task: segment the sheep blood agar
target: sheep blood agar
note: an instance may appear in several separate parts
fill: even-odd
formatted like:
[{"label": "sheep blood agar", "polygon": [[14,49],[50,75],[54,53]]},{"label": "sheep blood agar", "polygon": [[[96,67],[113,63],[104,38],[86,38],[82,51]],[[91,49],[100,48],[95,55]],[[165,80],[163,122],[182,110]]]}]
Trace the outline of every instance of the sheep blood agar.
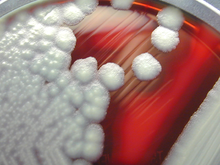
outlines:
[{"label": "sheep blood agar", "polygon": [[[19,45],[24,49],[21,58],[25,62],[17,63],[12,61],[16,56],[8,59],[7,63],[2,60],[0,65],[1,73],[12,67],[14,72],[9,72],[5,75],[1,74],[1,81],[8,82],[9,75],[17,74],[16,70],[28,66],[26,61],[32,60],[28,74],[36,74],[32,79],[27,79],[26,72],[21,72],[22,81],[26,83],[41,84],[45,85],[37,95],[40,99],[35,104],[30,116],[23,116],[25,108],[16,109],[21,114],[17,115],[10,109],[10,104],[5,104],[2,108],[13,113],[2,112],[2,127],[11,115],[20,121],[12,123],[17,128],[22,130],[12,139],[4,139],[5,128],[0,130],[2,139],[1,143],[5,142],[10,143],[7,147],[11,149],[13,158],[20,164],[35,160],[42,163],[47,155],[52,164],[55,159],[61,164],[83,164],[108,165],[158,165],[162,163],[192,114],[196,111],[220,75],[219,47],[220,35],[204,23],[184,13],[185,21],[178,33],[180,42],[175,49],[167,53],[162,52],[151,44],[151,34],[158,26],[156,15],[165,5],[156,2],[134,3],[130,10],[114,10],[109,1],[100,1],[98,7],[94,10],[96,6],[95,0],[90,0],[91,6],[84,7],[82,12],[77,12],[80,16],[80,21],[69,17],[68,13],[64,13],[64,19],[59,19],[59,10],[54,10],[53,15],[46,18],[36,12],[35,19],[31,19],[27,26],[33,26],[36,20],[43,22],[32,31],[34,33],[42,32],[44,39],[39,40],[30,35],[30,39],[38,40],[37,45],[21,38]],[[40,120],[49,125],[45,130],[42,123],[35,122],[36,130],[40,132],[39,136],[31,132],[30,137],[37,137],[36,144],[40,148],[44,144],[50,144],[52,148],[60,143],[61,135],[70,135],[64,138],[65,142],[59,150],[52,150],[42,155],[37,149],[33,149],[36,159],[31,154],[27,156],[23,155],[22,160],[14,154],[19,151],[13,150],[15,143],[26,153],[33,144],[23,146],[19,139],[25,131],[29,130],[28,123],[32,122],[31,117],[38,118],[40,114],[39,109],[44,109],[52,98],[51,106]],[[132,70],[132,62],[137,56],[146,52],[150,53],[162,65],[162,71],[157,77],[149,81],[141,81],[136,78]],[[124,73],[119,69],[120,75],[125,74],[125,78],[117,77],[120,81],[117,85],[117,90],[110,92],[110,99],[107,86],[109,77],[104,77],[107,82],[103,83],[97,80],[97,70],[109,63],[114,63],[123,68]],[[15,86],[11,89],[6,85],[0,88],[1,96],[4,96],[4,90],[9,89],[7,96],[13,104],[18,103],[21,99],[28,100],[27,98],[12,94],[19,79],[15,76],[11,84]],[[12,39],[6,46],[5,50],[0,50],[1,57],[9,55],[7,48],[17,41]],[[37,90],[39,86],[27,86],[29,96]],[[20,23],[13,25],[13,18],[9,24],[11,30],[22,27]],[[5,155],[0,150],[1,156],[0,163],[12,163],[4,159]],[[16,55],[20,50],[13,46],[12,52]],[[27,101],[23,107],[32,107],[31,103]],[[77,0],[74,7],[82,5],[81,1]],[[84,70],[85,75],[76,74],[79,70]],[[52,5],[62,5],[67,1],[63,1]],[[33,51],[37,50],[39,56],[35,57]],[[19,35],[27,32],[20,29]],[[52,62],[48,61],[47,56],[53,58]],[[86,61],[86,66],[82,65],[80,61]],[[51,51],[47,48],[56,45]],[[7,97],[2,97],[1,102],[5,101]],[[63,21],[66,27],[60,27]],[[66,101],[73,107],[67,106]],[[65,100],[62,104],[58,100]],[[50,114],[52,109],[55,113]],[[8,33],[4,35],[11,37]],[[59,55],[53,53],[58,51]],[[59,119],[63,121],[56,123]],[[64,35],[68,40],[63,39]],[[72,159],[62,159],[68,157]]]},{"label": "sheep blood agar", "polygon": [[[220,38],[219,34],[214,31],[205,24],[201,22],[197,22],[194,17],[185,16],[187,23],[184,23],[179,32],[179,36],[180,42],[174,50],[168,53],[164,53],[155,48],[151,43],[150,39],[152,31],[158,27],[156,19],[157,12],[154,7],[162,8],[164,6],[160,4],[153,4],[133,5],[130,11],[111,10],[113,8],[107,8],[108,2],[102,2],[94,13],[94,18],[82,21],[82,29],[78,25],[74,30],[79,43],[73,53],[73,58],[78,58],[74,55],[83,54],[83,58],[96,55],[100,65],[110,62],[118,63],[125,71],[125,85],[117,91],[111,93],[111,100],[105,120],[102,123],[105,133],[105,138],[103,155],[96,164],[99,165],[103,164],[122,165],[138,164],[149,165],[161,164],[192,114],[196,111],[208,92],[217,80],[220,74],[217,46]],[[157,78],[151,81],[139,81],[134,75],[132,69],[132,61],[139,55],[146,52],[152,54],[160,63],[162,67],[162,71]],[[209,41],[205,41],[209,35],[212,36]],[[96,24],[91,24],[94,20]],[[86,25],[91,25],[91,29]]]}]

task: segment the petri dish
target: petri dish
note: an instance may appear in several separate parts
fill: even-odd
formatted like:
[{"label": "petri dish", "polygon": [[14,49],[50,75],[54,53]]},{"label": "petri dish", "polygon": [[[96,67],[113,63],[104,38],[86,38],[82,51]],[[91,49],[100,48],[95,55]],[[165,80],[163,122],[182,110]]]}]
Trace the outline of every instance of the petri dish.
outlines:
[{"label": "petri dish", "polygon": [[[141,165],[162,164],[169,152],[171,148],[183,130],[190,118],[199,107],[220,76],[220,67],[219,63],[220,47],[219,43],[220,39],[219,28],[215,12],[203,4],[196,1],[183,2],[181,1],[177,2],[169,0],[160,1],[144,0],[135,1],[129,10],[116,10],[111,7],[111,3],[106,0],[100,0],[99,5],[94,12],[77,25],[70,27],[77,38],[77,44],[71,54],[71,65],[78,59],[90,57],[96,57],[98,64],[98,68],[107,63],[112,62],[117,64],[123,68],[125,72],[125,84],[119,89],[110,93],[111,99],[105,119],[101,122],[105,135],[104,147],[102,156],[94,164],[100,165],[111,164],[134,164]],[[173,5],[181,9],[184,14],[185,21],[179,32],[180,42],[176,49],[168,53],[164,53],[156,48],[151,44],[151,34],[158,25],[156,15],[160,10],[169,5]],[[135,77],[131,68],[133,59],[140,54],[147,52],[151,54],[161,63],[163,69],[159,76],[151,81],[140,81]],[[39,1],[22,1],[16,2],[8,0],[4,2],[0,5],[0,17],[20,7],[30,3],[33,9],[42,5]],[[48,4],[53,3],[60,3],[60,1],[49,1]],[[204,11],[210,13],[204,16]]]}]

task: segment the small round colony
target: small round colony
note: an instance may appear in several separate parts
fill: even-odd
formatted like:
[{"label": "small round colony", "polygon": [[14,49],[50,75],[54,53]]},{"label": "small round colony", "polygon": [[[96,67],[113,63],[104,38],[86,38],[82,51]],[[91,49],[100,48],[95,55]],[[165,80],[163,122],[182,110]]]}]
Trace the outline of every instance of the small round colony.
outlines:
[{"label": "small round colony", "polygon": [[132,2],[133,4],[134,0],[111,0],[111,5],[116,9],[128,10],[132,5]]},{"label": "small round colony", "polygon": [[157,49],[162,51],[165,52],[169,52],[176,48],[179,42],[179,36],[178,32],[171,30],[162,26],[159,26],[152,32],[151,37],[151,42]]},{"label": "small round colony", "polygon": [[151,54],[147,53],[144,53],[136,57],[133,61],[132,66],[132,70],[133,70],[135,75],[139,80],[144,81],[151,80],[157,77],[161,71],[162,69],[161,65],[160,64]]},{"label": "small round colony", "polygon": [[170,6],[167,7],[163,9],[159,12],[158,11],[157,18],[158,22],[160,25],[172,30],[177,31],[180,29],[183,24],[184,18],[182,12],[177,8]]},{"label": "small round colony", "polygon": [[93,162],[99,159],[103,151],[104,134],[103,129],[98,123],[104,119],[110,101],[109,90],[116,90],[123,84],[124,76],[124,70],[114,63],[103,65],[98,74],[96,58],[91,57],[75,61],[70,70],[71,56],[71,51],[75,48],[76,38],[72,31],[67,25],[74,25],[78,23],[83,19],[85,15],[92,13],[97,5],[97,0],[76,0],[75,3],[68,2],[61,5],[50,5],[34,9],[32,13],[26,12],[19,14],[11,20],[8,28],[4,30],[0,39],[0,108],[0,148],[0,164],[16,164],[33,165],[42,164],[47,165],[56,163],[62,165],[89,165]]},{"label": "small round colony", "polygon": [[111,91],[119,89],[120,87],[124,85],[124,72],[123,67],[122,69],[119,65],[112,63],[108,63],[104,65],[99,69],[99,77],[100,81],[107,89]]}]

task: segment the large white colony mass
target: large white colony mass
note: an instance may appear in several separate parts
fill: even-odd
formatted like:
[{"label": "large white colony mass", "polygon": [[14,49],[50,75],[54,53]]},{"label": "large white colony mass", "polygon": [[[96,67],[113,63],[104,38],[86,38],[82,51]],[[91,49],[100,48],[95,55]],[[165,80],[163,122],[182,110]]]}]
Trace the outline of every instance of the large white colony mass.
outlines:
[{"label": "large white colony mass", "polygon": [[178,31],[181,27],[183,23],[184,19],[182,12],[178,9],[174,7],[169,6],[158,12],[157,18],[158,22],[158,23],[160,26],[153,31],[151,35],[151,41],[154,46],[159,50],[163,51],[164,52],[169,52],[176,48],[179,42],[179,36]]},{"label": "large white colony mass", "polygon": [[136,57],[133,61],[132,66],[132,70],[133,70],[135,75],[139,80],[144,81],[151,80],[157,77],[161,71],[162,69],[161,65],[160,64],[151,54],[147,53],[144,53]]},{"label": "large white colony mass", "polygon": [[[24,11],[16,16],[4,31],[1,36],[0,41],[0,118],[0,165],[13,165],[17,164],[32,165],[89,165],[101,156],[103,149],[104,133],[102,127],[98,123],[104,119],[109,103],[110,99],[108,90],[115,90],[121,87],[124,82],[124,72],[122,68],[115,64],[110,63],[102,66],[97,72],[97,62],[95,58],[91,57],[75,61],[70,70],[71,55],[76,43],[76,38],[72,31],[68,26],[75,25],[81,21],[85,16],[93,12],[98,4],[98,0],[75,0],[77,1],[65,3],[58,5],[52,5],[35,9],[32,14]],[[70,161],[74,158],[74,162]]]}]

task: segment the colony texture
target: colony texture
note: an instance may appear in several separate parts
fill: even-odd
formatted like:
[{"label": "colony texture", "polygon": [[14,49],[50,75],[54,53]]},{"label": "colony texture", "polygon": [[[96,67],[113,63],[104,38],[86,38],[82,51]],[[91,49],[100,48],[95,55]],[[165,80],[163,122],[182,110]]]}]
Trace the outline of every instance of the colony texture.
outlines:
[{"label": "colony texture", "polygon": [[[71,52],[74,50],[77,40],[71,29],[67,26],[74,26],[81,22],[85,17],[93,12],[98,4],[98,0],[76,0],[73,2],[69,2],[56,5],[50,5],[36,8],[31,14],[26,11],[19,13],[7,26],[0,36],[0,107],[0,164],[7,165],[14,165],[18,164],[31,165],[36,165],[40,164],[47,165],[88,165],[98,160],[103,153],[104,132],[102,127],[99,123],[105,118],[110,101],[109,92],[119,89],[124,83],[124,70],[118,65],[114,63],[110,63],[104,64],[98,71],[96,59],[92,57],[76,60],[71,67]],[[144,53],[134,59],[132,66],[135,75],[138,79],[146,81],[154,78],[158,76],[162,69],[159,63],[153,56],[148,53]],[[159,23],[162,25],[152,33],[152,43],[158,48],[163,51],[170,51],[175,48],[179,40],[176,25],[169,27],[166,26],[166,22],[161,21],[158,14]],[[112,0],[112,6],[117,9],[128,9],[131,7],[133,0],[122,1],[120,0]],[[162,45],[161,42],[165,42],[167,38],[171,38],[167,45]],[[163,34],[166,32],[167,36]]]},{"label": "colony texture", "polygon": [[[101,156],[103,148],[104,134],[102,127],[98,123],[104,119],[110,100],[108,90],[115,90],[121,87],[124,82],[124,72],[122,68],[116,64],[105,64],[98,72],[96,59],[92,57],[77,60],[70,68],[71,55],[76,43],[76,38],[69,26],[75,25],[82,21],[86,15],[91,14],[99,3],[95,0],[85,1],[79,0],[74,3],[70,2],[59,5],[51,5],[35,9],[32,14],[24,11],[18,14],[8,26],[1,35],[0,46],[0,54],[1,58],[0,71],[0,107],[1,111],[0,124],[0,164],[9,165],[15,164],[34,165],[42,164],[49,165],[90,164],[95,161]],[[109,74],[115,74],[115,79],[114,84],[108,84]],[[75,160],[72,164],[71,159]]]},{"label": "colony texture", "polygon": [[157,20],[159,25],[152,33],[151,36],[151,41],[152,43],[157,49],[162,51],[163,52],[169,52],[175,49],[178,44],[180,43],[179,36],[178,30],[179,31],[183,23],[184,19],[182,12],[178,9],[174,7],[170,6],[167,7],[158,12],[157,16]]}]

